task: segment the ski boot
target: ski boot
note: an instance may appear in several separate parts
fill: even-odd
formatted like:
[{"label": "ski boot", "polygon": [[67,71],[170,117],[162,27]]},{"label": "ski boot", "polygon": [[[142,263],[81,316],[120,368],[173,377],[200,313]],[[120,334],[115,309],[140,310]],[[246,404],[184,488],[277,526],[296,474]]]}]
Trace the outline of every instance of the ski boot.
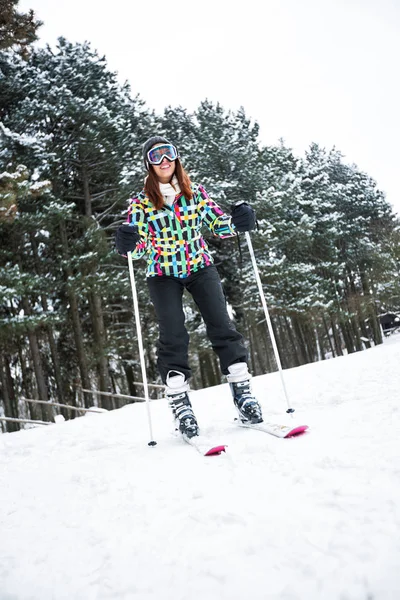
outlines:
[{"label": "ski boot", "polygon": [[238,411],[240,420],[245,423],[257,424],[263,422],[261,408],[258,402],[252,393],[250,380],[251,376],[248,371],[246,363],[235,363],[228,367],[229,373],[227,377],[232,393],[234,403]]},{"label": "ski boot", "polygon": [[199,435],[199,428],[194,414],[192,408],[188,394],[189,386],[183,374],[177,371],[169,371],[167,376],[166,387],[166,396],[172,411],[177,427],[182,434],[189,438]]}]

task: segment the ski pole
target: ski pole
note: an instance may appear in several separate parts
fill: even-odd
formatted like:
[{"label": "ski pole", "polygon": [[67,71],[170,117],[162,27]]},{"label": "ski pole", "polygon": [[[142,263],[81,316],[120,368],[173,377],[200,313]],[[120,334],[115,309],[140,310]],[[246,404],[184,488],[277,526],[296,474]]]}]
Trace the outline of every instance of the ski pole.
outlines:
[{"label": "ski pole", "polygon": [[256,261],[253,247],[249,231],[245,231],[245,235],[250,254],[255,275],[263,308],[274,352],[276,362],[278,367],[281,383],[288,407],[286,413],[293,413],[294,409],[291,407],[284,379],[282,366],[274,332],[268,309],[262,287],[262,285]]},{"label": "ski pole", "polygon": [[140,360],[142,376],[147,412],[148,423],[150,436],[149,446],[154,446],[158,443],[153,440],[152,424],[150,408],[150,402],[147,379],[144,356],[144,352],[143,345],[139,311],[138,300],[135,281],[131,252],[128,252],[128,260],[130,279],[131,284],[134,308],[136,326],[138,341]]}]

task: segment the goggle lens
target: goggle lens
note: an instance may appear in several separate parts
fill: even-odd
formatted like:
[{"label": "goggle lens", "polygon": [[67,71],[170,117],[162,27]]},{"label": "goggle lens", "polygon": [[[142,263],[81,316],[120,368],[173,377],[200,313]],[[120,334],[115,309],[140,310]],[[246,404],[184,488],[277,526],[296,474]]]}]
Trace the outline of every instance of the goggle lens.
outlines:
[{"label": "goggle lens", "polygon": [[147,158],[149,163],[155,165],[159,165],[165,157],[171,162],[178,158],[178,154],[176,148],[171,144],[165,144],[152,148],[147,154]]}]

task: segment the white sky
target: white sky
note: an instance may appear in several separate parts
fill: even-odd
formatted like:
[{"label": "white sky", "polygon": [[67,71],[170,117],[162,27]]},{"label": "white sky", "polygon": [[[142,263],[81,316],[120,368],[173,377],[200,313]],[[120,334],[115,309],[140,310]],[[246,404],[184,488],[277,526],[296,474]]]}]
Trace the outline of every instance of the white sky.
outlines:
[{"label": "white sky", "polygon": [[335,146],[344,153],[346,162],[355,163],[375,179],[395,209],[400,214],[399,152],[400,126],[400,2],[396,0],[228,0],[204,0],[194,3],[189,0],[145,0],[139,1],[115,0],[111,3],[103,0],[20,0],[19,10],[33,9],[44,24],[40,31],[42,42],[53,44],[60,35],[73,42],[89,40],[94,48],[107,57],[110,68],[118,72],[122,81],[129,80],[133,94],[139,93],[149,107],[161,112],[168,105],[185,107],[192,111],[205,99],[220,102],[224,108],[236,110],[243,105],[248,116],[260,123],[263,143],[276,143],[281,136],[299,155],[314,141],[328,148]]}]

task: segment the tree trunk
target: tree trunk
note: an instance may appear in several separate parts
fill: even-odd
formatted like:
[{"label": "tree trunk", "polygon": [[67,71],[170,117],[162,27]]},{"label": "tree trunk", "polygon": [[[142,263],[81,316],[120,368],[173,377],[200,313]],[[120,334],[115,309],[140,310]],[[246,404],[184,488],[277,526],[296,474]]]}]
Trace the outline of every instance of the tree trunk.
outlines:
[{"label": "tree trunk", "polygon": [[[106,353],[106,338],[101,299],[94,291],[89,296],[93,329],[95,350],[94,354],[96,359],[99,379],[99,390],[104,391],[111,392],[111,384],[109,375],[108,364]],[[108,397],[102,397],[101,405],[108,410],[112,410],[112,399]]]},{"label": "tree trunk", "polygon": [[370,310],[371,318],[371,326],[373,333],[373,337],[375,345],[381,344],[383,343],[382,330],[379,322],[378,317],[376,306],[371,306]]},{"label": "tree trunk", "polygon": [[325,352],[324,347],[323,338],[321,338],[319,327],[315,319],[313,317],[312,322],[315,339],[316,356],[318,361],[323,360],[325,357]]},{"label": "tree trunk", "polygon": [[[29,327],[27,333],[29,344],[35,375],[38,394],[40,400],[49,401],[47,384],[45,378],[42,366],[39,344],[36,332]],[[30,315],[32,311],[27,297],[26,296],[22,298],[22,306],[26,315]],[[50,411],[46,410],[45,405],[41,405],[42,419],[45,420],[51,420],[52,416]],[[40,409],[38,411],[40,414]]]},{"label": "tree trunk", "polygon": [[82,176],[84,196],[84,204],[85,216],[92,218],[92,211],[91,198],[89,186],[89,181],[87,169],[85,163],[82,167]]},{"label": "tree trunk", "polygon": [[[56,384],[58,402],[65,403],[61,373],[61,372],[53,329],[51,325],[46,325],[46,329],[47,333],[54,372],[54,376]],[[33,234],[30,234],[30,240],[33,252],[36,270],[36,272],[40,275],[42,271],[38,251],[37,244]],[[48,313],[48,303],[46,295],[42,293],[41,300],[41,304],[44,312]]]},{"label": "tree trunk", "polygon": [[247,338],[249,342],[248,359],[248,363],[250,371],[254,374],[255,374],[257,370],[256,361],[256,354],[257,354],[252,334],[251,328],[248,324],[247,329]]},{"label": "tree trunk", "polygon": [[[123,356],[124,363],[124,368],[126,379],[128,386],[128,395],[134,396],[138,396],[137,388],[135,384],[135,380],[134,371],[131,362],[133,361],[133,357],[129,356]],[[131,402],[135,402],[134,400]],[[130,362],[124,362],[129,361]]]},{"label": "tree trunk", "polygon": [[[21,370],[22,380],[22,388],[26,398],[34,398],[35,394],[33,390],[33,385],[31,373],[33,372],[33,368],[26,366],[26,359],[29,364],[29,355],[25,360],[24,352],[22,347],[20,341],[18,341],[18,353],[20,366]],[[32,403],[27,403],[28,407],[29,417],[33,420],[42,420],[41,410],[39,415],[36,409],[40,406]],[[25,348],[25,342],[24,345]]]},{"label": "tree trunk", "polygon": [[[75,342],[81,379],[82,387],[89,390],[91,389],[91,385],[88,367],[83,340],[79,314],[78,304],[76,296],[72,289],[68,289],[68,296],[70,307],[70,314],[72,321]],[[90,405],[89,395],[85,395],[85,406],[87,409]]]},{"label": "tree trunk", "polygon": [[249,349],[249,366],[251,371],[253,375],[257,375],[261,374],[265,372],[266,361],[265,356],[265,350],[262,339],[260,339],[261,336],[257,335],[257,331],[254,325],[250,325],[247,330],[248,331]]},{"label": "tree trunk", "polygon": [[292,317],[292,321],[294,329],[296,335],[298,352],[298,358],[301,365],[307,364],[308,360],[307,351],[306,345],[301,327],[299,322],[297,316]]},{"label": "tree trunk", "polygon": [[285,316],[284,318],[286,329],[287,335],[292,348],[293,367],[294,366],[300,366],[300,363],[297,350],[295,338],[294,338],[292,326],[291,321],[288,316]]},{"label": "tree trunk", "polygon": [[[289,368],[291,365],[291,360],[290,349],[288,352],[288,346],[286,340],[286,329],[282,323],[282,319],[278,313],[275,317],[275,330],[274,328],[275,333],[276,341],[278,348],[280,360],[282,368]],[[279,339],[279,344],[277,343]]]},{"label": "tree trunk", "polygon": [[348,353],[354,353],[356,350],[353,339],[352,334],[352,330],[349,321],[342,319],[340,322],[340,327],[345,343],[346,348]]},{"label": "tree trunk", "polygon": [[302,327],[304,334],[304,338],[306,343],[307,353],[308,358],[309,362],[314,362],[318,354],[316,346],[316,333],[313,325],[313,321],[310,317],[306,320],[303,316],[302,321]]},{"label": "tree trunk", "polygon": [[[68,279],[73,277],[70,267],[66,266],[64,268],[67,281],[66,282],[66,289],[69,302],[69,311],[72,323],[76,351],[77,355],[82,387],[89,390],[91,389],[91,384],[89,374],[80,321],[77,297],[72,287],[68,284]],[[63,247],[63,254],[64,262],[68,264],[68,243],[65,223],[61,221],[60,226],[61,239]],[[87,409],[90,405],[89,395],[85,394],[84,399],[85,406]]]},{"label": "tree trunk", "polygon": [[336,324],[334,320],[333,315],[331,315],[330,318],[331,325],[334,342],[337,356],[343,356],[343,351],[341,341],[338,332]]},{"label": "tree trunk", "polygon": [[212,357],[211,350],[205,349],[199,353],[200,362],[201,376],[203,387],[208,387],[218,385],[220,381],[215,371],[215,364]]},{"label": "tree trunk", "polygon": [[370,291],[370,288],[367,276],[365,272],[361,270],[360,274],[364,295],[368,298],[367,307],[367,313],[371,326],[372,333],[374,342],[375,345],[383,343],[382,332],[378,318],[376,306],[376,303],[374,302],[374,298]]},{"label": "tree trunk", "polygon": [[360,316],[353,316],[352,320],[351,318],[351,322],[353,333],[353,337],[355,345],[357,351],[362,351],[363,347],[360,332],[361,334],[361,330],[360,321],[359,323]]},{"label": "tree trunk", "polygon": [[[0,357],[0,379],[3,392],[3,396],[5,416],[15,418],[19,418],[18,409],[18,405],[15,397],[15,393],[8,356],[4,353],[2,347]],[[7,432],[19,431],[20,427],[20,423],[7,422],[5,426]]]},{"label": "tree trunk", "polygon": [[[332,355],[332,357],[335,357],[335,350],[329,331],[328,325],[324,315],[322,315],[322,320],[325,332],[330,348]],[[333,323],[331,323],[332,329],[333,329]],[[332,332],[333,335],[333,330]]]},{"label": "tree trunk", "polygon": [[267,329],[266,323],[263,322],[261,326],[258,327],[258,334],[255,330],[255,335],[258,335],[264,347],[264,353],[266,368],[265,372],[271,373],[276,371],[276,362],[273,356],[272,344],[269,333]]},{"label": "tree trunk", "polygon": [[62,403],[66,403],[63,387],[60,364],[59,362],[53,330],[51,326],[47,326],[47,333],[54,371],[54,375],[56,384],[58,402]]},{"label": "tree trunk", "polygon": [[[276,316],[272,317],[271,314],[271,322],[272,328],[275,338],[276,344],[278,351],[280,360],[282,364],[282,368],[284,368],[283,365],[287,366],[285,362],[286,357],[285,354],[285,348],[284,341],[281,334],[279,327],[279,323],[276,322]],[[275,365],[278,370],[278,366],[272,344],[272,339],[271,342],[271,347],[273,352]]]},{"label": "tree trunk", "polygon": [[353,351],[362,351],[362,343],[360,337],[360,329],[357,321],[357,317],[360,313],[359,293],[355,284],[353,272],[347,269],[348,272],[346,280],[346,292],[345,296],[348,314],[349,314],[349,320],[346,327],[352,340]]}]

